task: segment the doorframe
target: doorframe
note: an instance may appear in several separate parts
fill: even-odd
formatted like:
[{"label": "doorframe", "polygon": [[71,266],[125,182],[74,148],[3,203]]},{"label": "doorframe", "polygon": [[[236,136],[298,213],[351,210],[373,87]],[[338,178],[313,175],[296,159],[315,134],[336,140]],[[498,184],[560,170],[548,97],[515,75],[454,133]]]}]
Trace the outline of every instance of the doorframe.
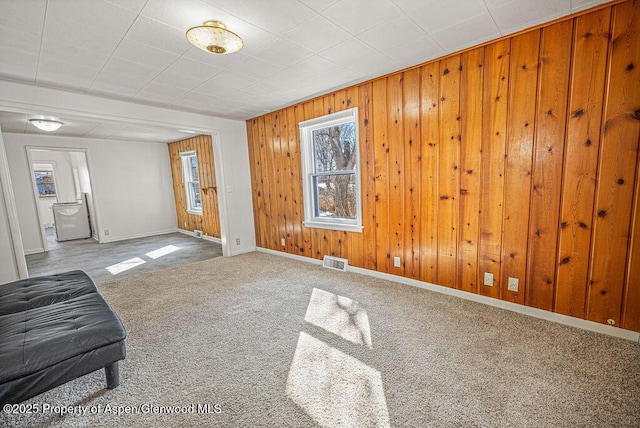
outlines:
[{"label": "doorframe", "polygon": [[45,228],[41,220],[42,214],[39,202],[39,195],[35,181],[35,170],[33,165],[32,150],[67,152],[83,152],[85,156],[89,176],[92,199],[92,208],[95,225],[97,230],[100,230],[100,226],[99,217],[96,210],[97,205],[94,184],[94,180],[92,174],[92,168],[88,157],[89,148],[58,147],[56,146],[40,146],[26,145],[25,148],[31,179],[32,190],[37,213],[40,231],[40,238],[42,242],[43,252],[48,252],[48,245]]},{"label": "doorframe", "polygon": [[224,166],[221,142],[220,138],[219,131],[214,131],[210,133],[212,142],[212,147],[214,158],[214,165],[218,202],[218,214],[220,222],[221,241],[223,256],[232,256],[232,251],[231,235],[229,228],[227,201],[227,195],[226,186],[224,178]]}]

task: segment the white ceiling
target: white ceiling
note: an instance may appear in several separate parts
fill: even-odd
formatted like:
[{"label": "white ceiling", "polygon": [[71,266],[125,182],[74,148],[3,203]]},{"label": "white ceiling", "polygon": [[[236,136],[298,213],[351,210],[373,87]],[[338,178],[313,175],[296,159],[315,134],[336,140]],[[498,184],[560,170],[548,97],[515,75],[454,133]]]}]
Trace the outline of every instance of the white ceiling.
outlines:
[{"label": "white ceiling", "polygon": [[[413,65],[598,4],[605,0],[0,0],[0,78],[215,116],[244,120],[326,92]],[[245,40],[244,49],[236,54],[216,56],[193,47],[186,41],[185,30],[210,19],[220,20]],[[18,126],[16,114],[2,114],[0,126],[29,133],[32,127]],[[85,122],[77,126],[84,137],[100,134],[100,123]],[[126,132],[122,129],[109,135]]]}]

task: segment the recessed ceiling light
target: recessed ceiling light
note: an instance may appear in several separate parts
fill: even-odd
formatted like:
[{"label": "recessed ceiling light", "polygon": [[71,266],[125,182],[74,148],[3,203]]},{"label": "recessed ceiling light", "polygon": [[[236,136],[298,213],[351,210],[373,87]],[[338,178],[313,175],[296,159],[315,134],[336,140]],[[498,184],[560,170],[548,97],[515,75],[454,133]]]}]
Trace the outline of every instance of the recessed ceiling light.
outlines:
[{"label": "recessed ceiling light", "polygon": [[190,28],[185,34],[189,42],[200,49],[215,54],[229,54],[239,51],[243,46],[243,41],[238,35],[228,30],[226,26],[220,21],[211,20],[203,23],[203,25]]},{"label": "recessed ceiling light", "polygon": [[64,123],[59,121],[54,120],[42,119],[29,119],[29,122],[40,130],[48,132],[53,132],[59,129]]}]

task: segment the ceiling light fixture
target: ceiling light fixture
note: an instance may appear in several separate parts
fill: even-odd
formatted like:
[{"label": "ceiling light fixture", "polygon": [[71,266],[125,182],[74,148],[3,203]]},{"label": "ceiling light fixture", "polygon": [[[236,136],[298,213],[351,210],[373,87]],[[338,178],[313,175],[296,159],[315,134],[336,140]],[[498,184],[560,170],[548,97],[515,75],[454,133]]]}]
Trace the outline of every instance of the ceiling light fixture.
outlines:
[{"label": "ceiling light fixture", "polygon": [[51,132],[57,131],[64,123],[59,121],[54,120],[42,119],[29,119],[30,123],[42,131]]},{"label": "ceiling light fixture", "polygon": [[243,46],[243,41],[238,35],[228,30],[226,26],[220,21],[211,20],[204,22],[202,26],[191,27],[186,33],[187,40],[199,49],[216,54],[229,54],[239,51]]}]

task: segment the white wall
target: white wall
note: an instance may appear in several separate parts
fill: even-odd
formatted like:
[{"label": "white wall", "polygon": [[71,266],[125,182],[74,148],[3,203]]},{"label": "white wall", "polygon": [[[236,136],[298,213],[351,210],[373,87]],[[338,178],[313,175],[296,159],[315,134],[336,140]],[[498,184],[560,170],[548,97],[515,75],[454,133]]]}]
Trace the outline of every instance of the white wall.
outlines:
[{"label": "white wall", "polygon": [[10,282],[27,276],[26,260],[25,260],[15,207],[15,202],[13,196],[11,178],[8,171],[8,165],[2,132],[0,128],[0,284]]},{"label": "white wall", "polygon": [[[86,149],[88,165],[95,199],[96,221],[101,242],[105,242],[171,232],[177,229],[172,182],[166,144],[31,135],[19,134],[3,134],[23,240],[25,253],[29,254],[43,250],[27,158],[26,147]],[[109,229],[109,236],[104,235],[104,229]]]}]

